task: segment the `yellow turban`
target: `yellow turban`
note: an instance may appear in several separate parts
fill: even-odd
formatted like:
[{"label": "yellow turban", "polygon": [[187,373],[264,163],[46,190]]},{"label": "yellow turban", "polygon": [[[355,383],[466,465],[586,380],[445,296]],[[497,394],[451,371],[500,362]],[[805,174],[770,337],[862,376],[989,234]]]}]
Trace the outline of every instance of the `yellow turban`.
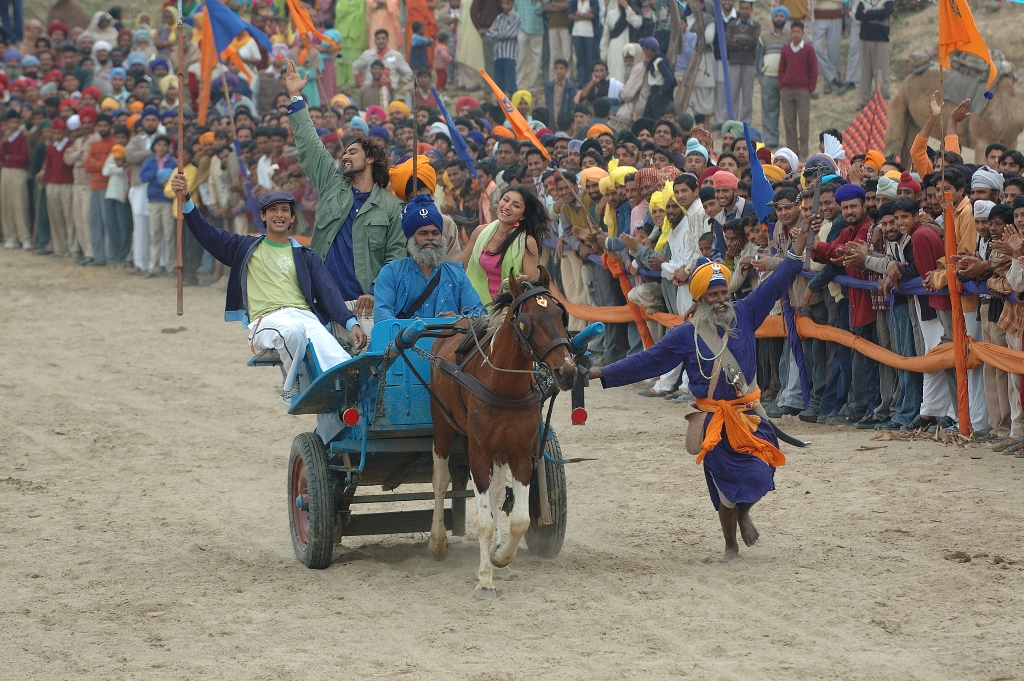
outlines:
[{"label": "yellow turban", "polygon": [[[671,202],[679,204],[674,195],[674,186],[672,180],[666,180],[664,187],[660,192],[655,192],[652,196],[651,205],[661,205],[661,207],[667,209],[667,205]],[[660,235],[655,247],[655,251],[662,251],[667,243],[669,235],[674,226],[669,220],[667,215],[664,217]],[[659,195],[661,203],[655,204],[654,197]]]},{"label": "yellow turban", "polygon": [[159,88],[162,94],[166,95],[168,89],[172,86],[178,89],[178,77],[175,75],[168,74],[159,81]]},{"label": "yellow turban", "polygon": [[205,143],[214,144],[216,140],[215,135],[212,131],[208,131],[200,135],[199,139],[200,143],[207,144]]},{"label": "yellow turban", "polygon": [[881,167],[885,164],[885,158],[882,153],[876,150],[870,150],[865,156],[864,163],[871,166],[880,171]]},{"label": "yellow turban", "polygon": [[335,109],[343,109],[353,103],[352,100],[344,94],[337,94],[330,101],[330,108]]},{"label": "yellow turban", "polygon": [[672,194],[665,194],[661,189],[652,193],[652,196],[649,202],[649,205],[658,207],[663,210],[667,207],[668,201]]},{"label": "yellow turban", "polygon": [[390,114],[396,111],[402,111],[407,118],[410,114],[410,107],[403,102],[395,100],[389,104],[388,109],[388,113]]},{"label": "yellow turban", "polygon": [[771,182],[782,182],[785,177],[785,171],[780,167],[774,165],[761,163],[761,165],[767,179]]},{"label": "yellow turban", "polygon": [[107,113],[119,109],[119,103],[114,98],[110,97],[105,97],[100,103],[100,108],[102,112]]},{"label": "yellow turban", "polygon": [[607,178],[609,176],[609,172],[599,167],[591,167],[582,170],[580,174],[580,185],[585,191],[588,181],[596,181],[600,182],[603,178]]},{"label": "yellow turban", "polygon": [[[391,179],[392,191],[400,200],[406,201],[410,198],[406,194],[406,190],[412,178],[412,157],[404,162],[389,169],[389,174]],[[433,194],[436,187],[436,172],[430,164],[430,158],[420,154],[417,158],[417,179]]]},{"label": "yellow turban", "polygon": [[634,174],[637,172],[636,168],[631,166],[617,166],[614,170],[610,171],[609,176],[614,186],[624,186],[626,176]]},{"label": "yellow turban", "polygon": [[[609,175],[599,181],[600,192],[604,195],[613,190],[615,187],[625,185],[625,176],[636,173],[636,169],[630,166],[620,166],[610,171]],[[603,219],[609,236],[613,237],[618,235],[619,231],[616,218],[616,212],[611,206],[610,202],[606,203]]]},{"label": "yellow turban", "polygon": [[731,272],[724,264],[707,261],[697,267],[690,277],[689,290],[694,301],[699,301],[711,286],[723,286],[728,287],[731,279]]},{"label": "yellow turban", "polygon": [[526,100],[527,106],[532,106],[533,94],[527,90],[518,90],[512,95],[511,100],[514,107],[518,108],[521,101]]}]

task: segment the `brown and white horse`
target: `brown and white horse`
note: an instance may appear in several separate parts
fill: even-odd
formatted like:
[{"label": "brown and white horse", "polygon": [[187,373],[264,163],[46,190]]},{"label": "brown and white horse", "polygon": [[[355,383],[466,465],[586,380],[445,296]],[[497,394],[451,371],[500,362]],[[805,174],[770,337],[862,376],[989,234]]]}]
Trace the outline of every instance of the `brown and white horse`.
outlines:
[{"label": "brown and white horse", "polygon": [[[447,536],[444,521],[444,498],[450,482],[448,458],[453,439],[459,432],[467,437],[469,466],[475,488],[478,512],[477,524],[480,552],[476,598],[482,600],[498,598],[492,582],[492,566],[505,567],[514,559],[519,543],[530,524],[529,489],[541,425],[540,403],[527,397],[536,390],[535,363],[548,367],[559,390],[571,390],[577,374],[567,337],[564,310],[547,290],[550,278],[542,267],[539,282],[531,282],[524,277],[509,277],[510,296],[499,297],[492,315],[506,314],[492,334],[481,341],[482,349],[469,357],[462,369],[492,391],[483,397],[451,379],[433,365],[430,384],[437,398],[431,402],[434,425],[433,464],[433,485],[435,505],[428,549],[439,560],[447,554]],[[511,472],[514,505],[511,512],[509,537],[502,540],[500,517],[507,472]],[[437,339],[431,354],[454,363],[460,337]],[[513,402],[522,397],[519,407],[494,403]]]}]

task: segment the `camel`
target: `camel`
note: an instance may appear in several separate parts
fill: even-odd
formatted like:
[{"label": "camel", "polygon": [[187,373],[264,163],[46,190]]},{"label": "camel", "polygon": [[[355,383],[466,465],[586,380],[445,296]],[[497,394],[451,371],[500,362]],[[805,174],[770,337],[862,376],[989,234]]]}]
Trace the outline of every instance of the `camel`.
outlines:
[{"label": "camel", "polygon": [[[958,133],[962,147],[973,147],[975,164],[983,164],[986,145],[998,141],[1012,149],[1017,148],[1017,138],[1024,130],[1024,92],[1014,86],[1016,78],[1012,73],[1001,75],[994,85],[994,97],[980,115],[971,115],[959,126]],[[886,156],[899,152],[905,163],[910,157],[910,146],[929,115],[929,96],[939,89],[939,67],[934,65],[922,73],[910,73],[889,102],[885,149]],[[942,108],[942,124],[933,126],[932,135],[937,139],[944,133],[949,114],[957,103],[945,101]]]}]

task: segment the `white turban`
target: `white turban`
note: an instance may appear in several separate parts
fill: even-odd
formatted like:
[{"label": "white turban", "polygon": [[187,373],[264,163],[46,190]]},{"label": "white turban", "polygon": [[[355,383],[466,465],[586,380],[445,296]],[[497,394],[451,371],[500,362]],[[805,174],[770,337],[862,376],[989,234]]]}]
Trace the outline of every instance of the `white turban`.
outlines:
[{"label": "white turban", "polygon": [[995,203],[985,200],[979,200],[974,203],[974,219],[988,219],[991,211],[994,207]]},{"label": "white turban", "polygon": [[78,130],[81,126],[81,120],[78,114],[70,116],[66,123],[69,131]]},{"label": "white turban", "polygon": [[1001,191],[1003,187],[1004,179],[1000,173],[991,169],[987,166],[983,166],[974,172],[971,182],[971,189],[977,188]]},{"label": "white turban", "polygon": [[774,152],[774,157],[780,157],[788,161],[791,167],[791,172],[796,172],[799,167],[799,163],[797,155],[792,150],[787,147],[783,147]]}]

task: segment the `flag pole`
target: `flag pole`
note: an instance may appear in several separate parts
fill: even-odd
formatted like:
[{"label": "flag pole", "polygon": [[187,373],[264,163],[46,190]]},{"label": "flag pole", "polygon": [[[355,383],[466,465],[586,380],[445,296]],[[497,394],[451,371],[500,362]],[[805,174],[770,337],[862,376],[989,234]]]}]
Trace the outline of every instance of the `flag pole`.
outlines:
[{"label": "flag pole", "polygon": [[[957,244],[954,211],[951,192],[943,191],[942,196],[944,223],[945,270],[947,275],[947,285],[950,296],[953,332],[954,362],[957,382],[957,393],[954,397],[957,405],[958,427],[961,434],[969,437],[973,431],[968,394],[967,357],[967,336],[961,298],[962,288],[957,277],[956,266],[951,257],[957,253]],[[945,167],[945,136],[940,129],[940,144],[939,177],[943,178]],[[940,64],[939,101],[940,114],[938,123],[942,125],[941,111],[944,104],[944,69]]]},{"label": "flag pole", "polygon": [[[178,87],[177,133],[178,141],[178,161],[180,165],[183,156],[184,142],[184,104],[182,91],[184,82],[183,33],[182,0],[177,0],[177,33]],[[184,191],[179,191],[177,197],[176,236],[177,316],[183,316],[183,261],[182,252],[183,230],[183,207]],[[179,165],[179,172],[183,174],[184,168]]]}]

